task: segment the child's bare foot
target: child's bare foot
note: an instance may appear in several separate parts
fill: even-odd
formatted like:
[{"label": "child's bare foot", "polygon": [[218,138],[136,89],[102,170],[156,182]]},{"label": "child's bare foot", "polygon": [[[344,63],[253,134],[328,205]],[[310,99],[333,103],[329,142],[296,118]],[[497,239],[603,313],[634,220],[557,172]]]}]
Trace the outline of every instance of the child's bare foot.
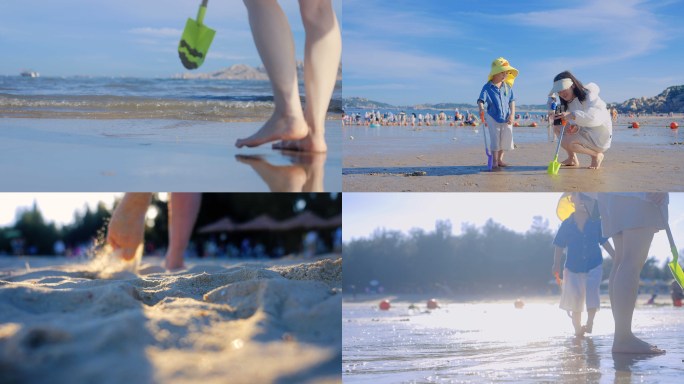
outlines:
[{"label": "child's bare foot", "polygon": [[585,332],[586,332],[585,327],[586,326],[582,326],[578,329],[575,329],[575,336],[578,337],[583,337]]},{"label": "child's bare foot", "polygon": [[591,334],[593,329],[593,322],[587,322],[587,324],[583,326],[584,331],[587,333]]},{"label": "child's bare foot", "polygon": [[274,113],[268,121],[254,134],[244,139],[238,139],[235,144],[239,149],[244,146],[253,147],[269,142],[280,140],[298,140],[306,137],[309,130],[303,115],[298,117],[277,115]]},{"label": "child's bare foot", "polygon": [[589,165],[589,169],[599,169],[604,157],[603,153],[597,153],[597,155],[596,157],[592,157],[592,162],[590,166]]},{"label": "child's bare foot", "polygon": [[666,352],[666,351],[658,348],[654,345],[652,345],[640,339],[633,335],[622,338],[615,337],[613,344],[612,351],[614,353],[621,353],[644,354],[662,354]]},{"label": "child's bare foot", "polygon": [[499,167],[507,167],[510,165],[507,163],[505,163],[501,161],[499,161]]}]

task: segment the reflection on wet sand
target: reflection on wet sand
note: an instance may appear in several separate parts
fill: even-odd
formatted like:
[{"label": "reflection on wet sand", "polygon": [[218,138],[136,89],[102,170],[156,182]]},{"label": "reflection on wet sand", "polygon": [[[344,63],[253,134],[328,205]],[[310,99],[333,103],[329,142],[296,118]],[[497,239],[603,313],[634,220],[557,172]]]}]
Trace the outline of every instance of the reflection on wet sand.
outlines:
[{"label": "reflection on wet sand", "polygon": [[[636,366],[641,362],[645,362],[657,356],[656,354],[636,354],[616,353],[612,353],[615,371],[614,383],[631,383],[633,378],[632,379],[633,371],[638,377],[643,378],[644,373],[644,369],[640,369]],[[637,382],[642,380],[636,380]]]},{"label": "reflection on wet sand", "polygon": [[263,156],[257,155],[236,155],[236,160],[241,163],[249,165],[264,181],[268,186],[271,192],[323,192],[324,167],[326,158],[326,153],[306,153],[291,151],[283,151],[283,154],[288,158],[291,163],[290,165],[274,165],[268,162]]}]

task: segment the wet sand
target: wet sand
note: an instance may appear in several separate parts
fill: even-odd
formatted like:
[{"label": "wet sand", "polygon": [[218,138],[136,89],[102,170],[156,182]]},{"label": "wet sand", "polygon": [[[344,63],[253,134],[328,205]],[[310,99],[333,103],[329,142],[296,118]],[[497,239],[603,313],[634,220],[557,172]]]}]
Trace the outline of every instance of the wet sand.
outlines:
[{"label": "wet sand", "polygon": [[[505,159],[511,166],[500,172],[487,172],[482,132],[468,128],[438,127],[415,129],[405,127],[382,127],[370,132],[368,128],[344,127],[344,153],[342,181],[344,191],[399,191],[416,192],[465,191],[469,192],[502,191],[534,192],[551,191],[684,191],[684,145],[672,143],[683,141],[684,137],[675,136],[676,132],[662,126],[672,118],[652,118],[638,130],[627,129],[623,124],[614,130],[614,140],[599,171],[587,169],[590,164],[589,156],[579,155],[581,168],[562,167],[557,175],[549,175],[546,170],[554,155],[557,143],[548,142],[545,128],[520,128],[516,142],[517,148],[505,154]],[[565,152],[561,149],[558,161],[564,160]],[[414,131],[407,135],[406,130]]]},{"label": "wet sand", "polygon": [[[654,306],[642,305],[651,295],[640,295],[634,317],[634,334],[667,350],[665,355],[632,355],[611,353],[613,321],[607,297],[602,297],[602,306],[596,316],[593,333],[581,338],[574,337],[570,320],[564,311],[560,310],[556,296],[524,299],[525,306],[516,310],[512,301],[440,301],[441,308],[426,313],[426,297],[407,301],[400,297],[393,300],[389,311],[378,311],[378,299],[366,301],[360,296],[351,303],[346,295],[343,305],[343,379],[345,383],[446,382],[568,383],[603,382],[628,383],[641,382],[674,383],[680,380],[684,364],[682,360],[684,349],[680,335],[684,332],[683,309],[672,307],[665,296]],[[412,311],[408,309],[410,304],[417,304],[419,308]]]},{"label": "wet sand", "polygon": [[249,136],[260,128],[262,122],[211,122],[159,120],[16,119],[0,119],[0,174],[4,175],[0,185],[3,191],[109,191],[113,190],[142,191],[148,190],[220,192],[276,192],[291,191],[330,192],[341,191],[341,168],[342,156],[339,120],[328,120],[326,127],[328,154],[303,154],[295,152],[273,150],[266,144],[259,147],[238,149],[234,145],[236,139]]},{"label": "wet sand", "polygon": [[339,382],[341,358],[341,260],[338,254],[312,260],[293,258],[266,262],[188,261],[189,269],[173,273],[162,272],[144,257],[141,275],[127,272],[107,276],[91,263],[74,263],[64,259],[40,260],[33,258],[0,258],[0,378],[3,383],[47,382],[58,383],[90,382],[107,383],[176,383]]}]

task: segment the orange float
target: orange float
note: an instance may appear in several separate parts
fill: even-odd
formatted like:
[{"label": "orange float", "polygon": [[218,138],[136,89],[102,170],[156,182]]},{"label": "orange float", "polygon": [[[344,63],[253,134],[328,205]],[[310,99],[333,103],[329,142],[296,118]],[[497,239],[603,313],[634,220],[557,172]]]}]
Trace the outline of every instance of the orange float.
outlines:
[{"label": "orange float", "polygon": [[429,299],[426,304],[428,309],[435,309],[439,308],[439,305],[436,299]]},{"label": "orange float", "polygon": [[538,124],[536,122],[532,122],[531,125],[531,127],[537,127]]},{"label": "orange float", "polygon": [[519,127],[521,125],[517,122],[514,122],[513,126],[515,127]]},{"label": "orange float", "polygon": [[391,306],[389,301],[387,300],[382,300],[379,304],[380,311],[381,310],[389,310]]},{"label": "orange float", "polygon": [[632,128],[635,129],[639,129],[640,127],[639,123],[637,122],[632,122]]},{"label": "orange float", "polygon": [[678,125],[679,126],[677,122],[671,122],[670,126],[668,126],[672,129],[678,129]]}]

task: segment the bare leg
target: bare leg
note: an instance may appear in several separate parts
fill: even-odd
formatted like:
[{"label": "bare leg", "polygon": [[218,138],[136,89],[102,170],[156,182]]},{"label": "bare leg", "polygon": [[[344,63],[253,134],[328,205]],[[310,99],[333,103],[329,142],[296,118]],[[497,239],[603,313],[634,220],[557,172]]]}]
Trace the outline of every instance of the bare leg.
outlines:
[{"label": "bare leg", "polygon": [[303,139],[293,142],[284,142],[274,145],[274,148],[316,152],[327,152],[327,147],[324,136],[326,115],[335,84],[342,51],[341,35],[337,19],[333,10],[331,0],[299,0],[301,14],[306,34],[304,70],[306,95],[306,106],[304,114],[309,128],[308,135]]},{"label": "bare leg", "polygon": [[592,161],[591,165],[587,168],[592,169],[599,169],[604,157],[603,153],[595,151],[584,146],[578,143],[572,143],[569,145],[571,148],[571,150],[577,153],[587,154],[592,157]]},{"label": "bare leg", "polygon": [[579,162],[576,154],[572,146],[572,138],[564,135],[564,136],[561,142],[561,146],[567,153],[567,158],[563,161],[561,163],[566,166],[579,166]]},{"label": "bare leg", "polygon": [[584,332],[584,330],[582,326],[581,325],[581,313],[583,312],[572,312],[572,322],[575,332],[575,336],[579,337],[583,336]]},{"label": "bare leg", "polygon": [[598,309],[594,308],[589,309],[588,307],[587,312],[588,312],[588,316],[586,324],[584,327],[584,331],[587,333],[592,333],[593,329],[593,324],[594,320],[597,310]]},{"label": "bare leg", "polygon": [[183,255],[188,245],[189,241],[199,210],[201,202],[201,193],[174,193],[170,194],[168,203],[169,207],[169,247],[166,254],[166,268],[170,270],[179,269],[183,267]]},{"label": "bare leg", "polygon": [[305,137],[308,131],[299,96],[294,48],[294,44],[289,24],[285,15],[276,0],[244,0],[248,12],[250,25],[255,43],[272,85],[274,96],[275,110],[270,118],[262,128],[250,137],[237,140],[235,145],[239,148],[245,146],[251,147],[278,140],[296,140]]},{"label": "bare leg", "polygon": [[625,229],[621,234],[621,239],[616,241],[616,254],[622,253],[621,259],[612,277],[612,305],[615,327],[615,333],[612,352],[617,353],[638,353],[643,354],[647,353],[654,354],[665,352],[636,337],[632,332],[632,320],[637,297],[640,272],[647,257],[649,248],[654,235],[654,230],[650,228]]},{"label": "bare leg", "polygon": [[269,163],[261,157],[237,155],[236,158],[239,162],[250,165],[261,177],[267,184],[271,192],[302,192],[302,188],[306,181],[306,171],[297,165],[281,166],[276,166]]},{"label": "bare leg", "polygon": [[152,195],[151,193],[126,193],[121,201],[117,206],[113,213],[108,226],[107,237],[107,243],[115,250],[120,250],[122,258],[126,260],[130,260],[134,258],[138,249],[143,243],[145,223],[145,217]]},{"label": "bare leg", "polygon": [[508,164],[503,162],[504,152],[502,149],[500,152],[499,150],[498,163],[500,167],[507,167],[508,165]]}]

